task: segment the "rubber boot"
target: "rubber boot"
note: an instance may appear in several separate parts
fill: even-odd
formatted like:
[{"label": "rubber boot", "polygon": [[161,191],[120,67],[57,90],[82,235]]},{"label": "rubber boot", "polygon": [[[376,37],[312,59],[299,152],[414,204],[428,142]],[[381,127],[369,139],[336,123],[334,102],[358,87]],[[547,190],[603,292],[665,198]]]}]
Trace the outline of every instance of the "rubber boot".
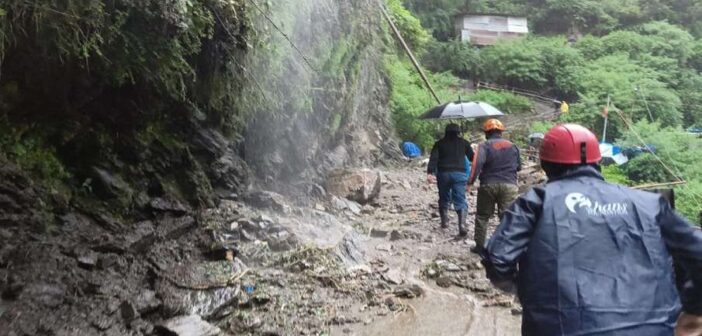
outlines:
[{"label": "rubber boot", "polygon": [[440,208],[439,213],[440,211],[441,224],[441,228],[443,229],[448,228],[449,217],[447,208]]},{"label": "rubber boot", "polygon": [[459,237],[464,237],[468,234],[465,228],[466,217],[467,215],[467,210],[463,209],[465,210],[457,211],[458,218]]}]

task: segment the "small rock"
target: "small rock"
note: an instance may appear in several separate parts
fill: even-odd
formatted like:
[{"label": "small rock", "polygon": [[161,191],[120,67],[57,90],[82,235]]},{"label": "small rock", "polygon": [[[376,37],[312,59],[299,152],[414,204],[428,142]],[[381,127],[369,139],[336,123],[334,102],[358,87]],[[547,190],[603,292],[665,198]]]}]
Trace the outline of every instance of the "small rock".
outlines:
[{"label": "small rock", "polygon": [[438,260],[440,261],[436,261],[436,264],[440,269],[445,270],[451,272],[457,272],[461,270],[459,266],[451,262],[449,262],[445,260]]},{"label": "small rock", "polygon": [[115,265],[119,260],[119,256],[115,254],[103,254],[98,258],[98,262],[97,266],[102,270],[105,270]]},{"label": "small rock", "polygon": [[155,292],[147,289],[142,291],[136,299],[134,305],[136,309],[140,314],[144,314],[156,310],[161,305],[161,301],[157,298]]},{"label": "small rock", "polygon": [[239,230],[239,226],[240,227],[238,222],[231,222],[229,226],[229,231],[231,232],[235,232]]},{"label": "small rock", "polygon": [[347,201],[347,206],[350,211],[355,215],[360,215],[362,211],[362,209],[361,205],[353,201]]},{"label": "small rock", "polygon": [[347,269],[347,272],[353,277],[358,277],[356,276],[371,274],[372,272],[371,268],[368,265],[362,264],[360,265],[353,266]]},{"label": "small rock", "polygon": [[163,212],[171,212],[177,215],[182,215],[190,211],[185,205],[177,201],[166,200],[162,198],[153,198],[149,204],[150,208],[153,210]]},{"label": "small rock", "polygon": [[407,285],[396,288],[393,293],[395,295],[398,297],[409,298],[414,298],[422,296],[424,294],[424,290],[418,285],[414,284],[415,285]]},{"label": "small rock", "polygon": [[127,301],[123,301],[121,305],[120,306],[120,312],[122,317],[125,321],[129,322],[133,320],[139,316],[139,314],[137,310],[133,304],[131,302]]},{"label": "small rock", "polygon": [[393,230],[390,234],[390,241],[395,241],[399,240],[406,239],[406,235],[403,233],[397,230]]},{"label": "small rock", "polygon": [[77,257],[78,265],[83,268],[89,270],[93,269],[97,266],[98,262],[98,254],[92,251],[86,251],[86,252],[82,254]]},{"label": "small rock", "polygon": [[387,297],[384,302],[387,307],[392,311],[395,311],[399,309],[401,305],[397,299],[393,297]]},{"label": "small rock", "polygon": [[522,315],[522,308],[518,307],[516,307],[511,309],[511,314],[516,316],[518,315]]},{"label": "small rock", "polygon": [[289,208],[290,208],[286,201],[284,196],[270,191],[255,191],[250,193],[245,196],[245,200],[253,206],[260,209],[270,209],[275,211],[288,212]]},{"label": "small rock", "polygon": [[388,282],[395,285],[399,285],[403,283],[404,281],[402,275],[399,270],[395,269],[391,269],[383,275],[384,279]]},{"label": "small rock", "polygon": [[[265,214],[260,214],[257,219],[260,222],[258,223],[263,223],[270,224],[274,223],[274,219],[269,216]],[[265,229],[263,226],[262,229]]]},{"label": "small rock", "polygon": [[326,208],[320,203],[316,203],[315,206],[315,210],[322,211],[326,211]]},{"label": "small rock", "polygon": [[457,272],[461,271],[461,268],[457,265],[453,263],[448,263],[446,267],[446,270],[450,272]]},{"label": "small rock", "polygon": [[453,279],[449,277],[441,277],[436,280],[436,284],[440,287],[445,288],[451,287],[453,284]]},{"label": "small rock", "polygon": [[378,238],[385,238],[388,236],[389,232],[386,230],[384,230],[373,228],[370,233],[371,237]]},{"label": "small rock", "polygon": [[369,205],[364,205],[361,210],[361,213],[364,214],[373,214],[375,212],[375,208]]},{"label": "small rock", "polygon": [[143,335],[148,335],[152,334],[154,327],[152,324],[142,319],[136,319],[132,321],[131,321],[129,325],[131,330],[137,331]]},{"label": "small rock", "polygon": [[394,247],[390,244],[381,244],[377,246],[376,245],[376,249],[380,251],[390,252],[393,248]]},{"label": "small rock", "polygon": [[247,219],[243,219],[238,221],[238,225],[242,230],[246,230],[253,233],[257,232],[261,230],[261,228],[258,224],[251,220]]},{"label": "small rock", "polygon": [[252,330],[258,329],[259,328],[263,325],[263,321],[259,318],[258,317],[254,317],[249,319],[245,322],[245,324],[247,329]]},{"label": "small rock", "polygon": [[240,232],[241,236],[244,241],[252,242],[257,240],[257,239],[256,235],[253,234],[246,230],[242,229]]},{"label": "small rock", "polygon": [[181,336],[216,336],[221,334],[221,330],[205,321],[198,315],[191,315],[187,316],[182,316],[173,318],[158,326],[157,329],[170,335]]},{"label": "small rock", "polygon": [[430,267],[430,268],[427,269],[426,272],[427,277],[432,278],[436,277],[438,274],[438,273],[435,269]]},{"label": "small rock", "polygon": [[348,203],[344,200],[338,197],[334,196],[332,196],[330,202],[333,209],[338,211],[342,211],[348,208]]}]

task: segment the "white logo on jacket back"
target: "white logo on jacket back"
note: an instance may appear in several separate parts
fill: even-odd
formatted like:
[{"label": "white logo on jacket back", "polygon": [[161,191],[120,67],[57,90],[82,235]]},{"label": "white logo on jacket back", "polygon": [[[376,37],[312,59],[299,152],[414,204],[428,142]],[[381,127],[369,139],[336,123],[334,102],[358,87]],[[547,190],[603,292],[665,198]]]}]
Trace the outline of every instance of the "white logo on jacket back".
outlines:
[{"label": "white logo on jacket back", "polygon": [[578,211],[583,208],[586,209],[587,214],[591,216],[621,216],[628,215],[628,205],[625,203],[609,203],[603,204],[596,201],[593,202],[590,198],[580,193],[569,193],[565,199],[565,204],[569,211],[574,214],[578,214]]}]

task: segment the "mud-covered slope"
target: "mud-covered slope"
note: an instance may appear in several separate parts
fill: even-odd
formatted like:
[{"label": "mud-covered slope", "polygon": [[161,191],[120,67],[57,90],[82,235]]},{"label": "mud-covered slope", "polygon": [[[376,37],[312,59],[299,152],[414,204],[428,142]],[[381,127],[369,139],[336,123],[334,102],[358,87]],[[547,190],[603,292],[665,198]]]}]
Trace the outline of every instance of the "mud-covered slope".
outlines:
[{"label": "mud-covered slope", "polygon": [[[387,44],[376,2],[331,0],[258,2],[244,1],[180,1],[167,5],[160,1],[87,0],[39,7],[20,0],[3,3],[0,18],[0,168],[0,335],[134,335],[155,333],[154,324],[174,316],[196,313],[206,319],[215,319],[240,291],[218,281],[217,274],[230,272],[227,263],[217,266],[227,246],[203,227],[200,211],[214,206],[223,198],[235,199],[262,184],[281,191],[314,195],[327,172],[336,167],[375,165],[396,155],[387,108],[388,89],[382,71],[382,48]],[[310,66],[289,44],[288,37],[309,60]],[[287,38],[268,23],[266,15],[280,26]],[[187,268],[195,264],[207,264],[208,269]]]}]

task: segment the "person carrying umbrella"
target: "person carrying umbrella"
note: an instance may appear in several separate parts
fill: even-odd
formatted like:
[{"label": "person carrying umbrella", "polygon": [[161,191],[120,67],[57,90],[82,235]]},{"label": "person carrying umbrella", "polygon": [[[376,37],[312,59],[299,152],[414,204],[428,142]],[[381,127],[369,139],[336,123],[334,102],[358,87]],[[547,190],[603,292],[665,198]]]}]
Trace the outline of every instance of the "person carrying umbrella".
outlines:
[{"label": "person carrying umbrella", "polygon": [[517,174],[521,167],[520,149],[511,142],[502,138],[502,134],[506,129],[502,122],[496,119],[488,119],[483,126],[486,137],[486,141],[479,146],[472,165],[472,171],[468,184],[471,185],[479,178],[480,186],[478,190],[474,239],[477,245],[471,250],[477,254],[484,250],[489,220],[494,214],[496,205],[500,219],[505,210],[517,197],[519,192]]},{"label": "person carrying umbrella", "polygon": [[444,137],[435,143],[432,149],[427,170],[428,175],[427,179],[429,183],[438,185],[439,193],[439,209],[441,221],[441,228],[448,228],[448,214],[449,208],[452,202],[458,217],[459,236],[466,236],[465,222],[467,214],[467,205],[465,192],[468,179],[466,163],[466,156],[469,160],[473,160],[474,154],[470,143],[464,139],[460,137],[460,129],[459,125],[452,123],[446,126]]},{"label": "person carrying umbrella", "polygon": [[[541,165],[550,180],[545,186],[534,188],[514,202],[505,215],[482,256],[488,277],[497,288],[512,292],[515,282],[519,298],[523,306],[522,335],[672,336],[678,320],[675,336],[702,335],[702,231],[694,227],[674,211],[668,201],[660,195],[607,183],[602,176],[599,163],[602,159],[597,138],[591,131],[579,125],[567,124],[554,127],[546,134],[540,153]],[[675,278],[673,268],[674,262],[687,276]]]}]

